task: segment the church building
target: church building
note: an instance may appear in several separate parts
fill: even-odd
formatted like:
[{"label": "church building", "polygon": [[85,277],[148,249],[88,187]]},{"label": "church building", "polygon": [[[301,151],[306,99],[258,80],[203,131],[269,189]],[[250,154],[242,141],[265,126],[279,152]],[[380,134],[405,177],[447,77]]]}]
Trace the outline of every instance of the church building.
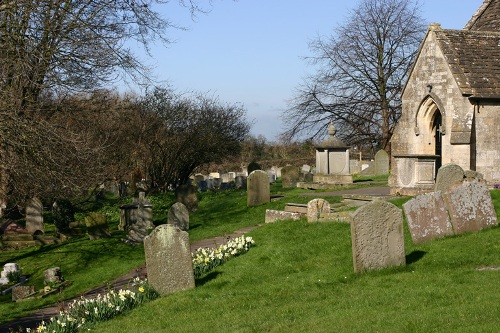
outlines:
[{"label": "church building", "polygon": [[392,173],[389,180],[392,194],[413,195],[433,190],[436,173],[440,166],[449,163],[459,164],[464,170],[473,170],[481,173],[490,185],[500,183],[500,0],[486,0],[462,30],[448,30],[435,23],[430,25],[402,93],[402,115],[396,126],[391,142]]}]

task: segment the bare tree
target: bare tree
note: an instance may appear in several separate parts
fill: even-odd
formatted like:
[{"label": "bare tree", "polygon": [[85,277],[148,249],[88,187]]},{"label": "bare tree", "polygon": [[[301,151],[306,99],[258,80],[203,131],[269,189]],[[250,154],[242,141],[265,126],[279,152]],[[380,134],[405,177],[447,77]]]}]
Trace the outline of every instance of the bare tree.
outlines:
[{"label": "bare tree", "polygon": [[380,147],[390,152],[389,142],[395,125],[401,114],[401,93],[402,87],[409,73],[425,31],[425,26],[419,12],[419,2],[410,0],[361,0],[357,8],[351,11],[348,20],[336,29],[333,35],[327,38],[318,38],[309,45],[316,56],[310,60],[319,67],[315,74],[307,78],[290,104],[290,108],[282,116],[286,126],[284,135],[289,139],[301,135],[318,138],[324,134],[329,122],[333,120],[338,131],[337,135],[350,145],[369,146],[376,143]]},{"label": "bare tree", "polygon": [[148,122],[150,127],[145,148],[148,154],[145,160],[143,169],[152,188],[165,191],[169,186],[175,186],[185,183],[194,170],[203,165],[214,162],[219,163],[226,158],[240,154],[241,143],[249,131],[250,125],[245,119],[246,110],[240,105],[230,105],[222,103],[217,99],[198,94],[190,95],[179,95],[166,88],[156,88],[143,98],[141,114],[157,120]]},{"label": "bare tree", "polygon": [[[176,26],[155,11],[156,5],[167,4],[168,0],[6,0],[0,4],[0,203],[4,204],[8,198],[20,198],[43,194],[45,186],[74,188],[76,177],[84,178],[88,173],[77,174],[83,169],[76,167],[76,162],[89,167],[107,144],[105,140],[89,146],[87,136],[81,133],[77,135],[49,121],[42,114],[47,110],[46,99],[52,102],[63,100],[65,94],[95,90],[127,77],[137,82],[151,77],[151,73],[127,46],[129,42],[141,44],[147,49],[149,44],[154,41],[168,43],[167,30]],[[196,0],[178,0],[179,4],[186,7],[194,14],[203,9]],[[35,182],[30,190],[19,182],[24,178]],[[86,181],[95,181],[93,176]]]}]

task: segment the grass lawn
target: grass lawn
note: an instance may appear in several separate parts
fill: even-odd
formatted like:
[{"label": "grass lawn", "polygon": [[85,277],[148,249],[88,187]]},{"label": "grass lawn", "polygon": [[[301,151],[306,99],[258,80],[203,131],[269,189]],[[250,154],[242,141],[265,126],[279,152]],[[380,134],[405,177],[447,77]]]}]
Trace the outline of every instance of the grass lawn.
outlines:
[{"label": "grass lawn", "polygon": [[98,332],[311,332],[489,332],[500,330],[500,304],[497,289],[500,271],[477,269],[483,267],[500,266],[499,246],[500,228],[436,241],[415,247],[406,232],[407,267],[362,274],[353,274],[349,225],[333,223],[308,223],[301,220],[265,225],[249,233],[257,243],[247,254],[230,261],[197,282],[196,289],[166,296],[134,310],[129,314],[96,326]]},{"label": "grass lawn", "polygon": [[[341,331],[356,332],[490,332],[500,330],[500,304],[496,286],[500,278],[500,271],[477,269],[483,267],[500,267],[499,245],[500,227],[477,233],[453,237],[414,246],[407,228],[404,233],[408,266],[361,274],[353,273],[350,225],[338,223],[308,223],[304,221],[289,221],[271,224],[263,223],[266,209],[283,209],[287,202],[306,203],[313,198],[299,195],[310,190],[284,189],[277,183],[271,187],[272,194],[286,197],[259,207],[246,208],[246,192],[238,191],[200,194],[199,210],[190,215],[190,240],[194,241],[230,233],[244,227],[264,224],[247,235],[254,237],[256,244],[247,254],[233,259],[197,281],[196,289],[166,296],[142,306],[125,315],[98,325],[95,331],[102,332],[331,332]],[[130,247],[119,241],[124,235],[115,230],[111,239],[90,241],[85,237],[76,238],[66,243],[16,251],[0,252],[0,265],[6,262],[17,262],[39,289],[43,283],[42,270],[59,265],[66,279],[74,283],[62,293],[42,300],[17,303],[8,302],[8,297],[0,298],[0,322],[5,322],[39,308],[78,295],[91,288],[102,285],[144,263],[143,246]],[[155,225],[163,222],[173,199],[168,197],[153,197]],[[99,210],[108,212],[113,229],[118,223],[118,206],[103,205]],[[495,207],[500,213],[500,191],[491,191]],[[400,207],[409,198],[401,198],[393,202]],[[340,201],[341,197],[324,197],[332,203]]]}]

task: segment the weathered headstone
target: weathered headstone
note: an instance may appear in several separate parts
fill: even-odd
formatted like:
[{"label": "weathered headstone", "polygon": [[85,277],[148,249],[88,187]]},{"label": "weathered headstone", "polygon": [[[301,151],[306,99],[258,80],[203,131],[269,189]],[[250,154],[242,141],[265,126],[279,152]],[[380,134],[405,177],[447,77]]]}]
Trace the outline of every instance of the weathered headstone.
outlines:
[{"label": "weathered headstone", "polygon": [[458,165],[452,163],[448,163],[439,168],[436,179],[434,190],[435,192],[440,191],[444,193],[454,186],[463,182],[465,174],[464,170]]},{"label": "weathered headstone", "polygon": [[168,212],[168,219],[167,223],[170,224],[174,225],[178,227],[182,230],[187,231],[189,230],[189,212],[187,208],[183,203],[177,202],[171,206]]},{"label": "weathered headstone", "polygon": [[238,189],[246,189],[246,177],[240,175],[235,177],[235,188]]},{"label": "weathered headstone", "polygon": [[299,169],[298,167],[289,165],[282,168],[281,171],[282,183],[282,187],[285,188],[296,187],[298,182],[300,181],[300,174]]},{"label": "weathered headstone", "polygon": [[390,159],[388,153],[384,150],[379,150],[375,155],[375,160],[374,165],[375,169],[374,171],[375,175],[385,175],[389,173],[389,161]]},{"label": "weathered headstone", "polygon": [[37,198],[33,198],[27,203],[26,208],[26,228],[30,234],[37,234],[45,232],[43,221],[43,205],[41,201]]},{"label": "weathered headstone", "polygon": [[302,167],[301,172],[306,173],[312,172],[311,171],[311,166],[309,165],[304,164]]},{"label": "weathered headstone", "polygon": [[437,191],[420,195],[402,205],[407,219],[408,225],[414,244],[418,244],[438,238],[440,238],[454,234],[453,228],[449,218],[445,202],[441,191]]},{"label": "weathered headstone", "polygon": [[196,184],[198,185],[198,190],[204,192],[208,190],[208,188],[207,181],[203,180],[204,181],[200,181]]},{"label": "weathered headstone", "polygon": [[323,199],[319,198],[312,200],[308,202],[307,207],[307,218],[308,222],[318,222],[320,219],[320,215],[330,213],[331,209],[329,202]]},{"label": "weathered headstone", "polygon": [[249,207],[256,206],[270,202],[270,187],[269,178],[266,172],[259,170],[255,170],[248,176],[247,181],[247,206]]},{"label": "weathered headstone", "polygon": [[304,217],[304,213],[293,212],[274,210],[267,209],[266,211],[265,218],[265,223],[271,223],[279,221],[290,220],[298,220],[303,217]]},{"label": "weathered headstone", "polygon": [[171,224],[164,224],[155,228],[152,233],[144,239],[144,244],[148,281],[155,290],[164,295],[178,291],[195,288],[195,284],[190,246],[188,233]]},{"label": "weathered headstone", "polygon": [[214,189],[213,180],[214,179],[206,179],[207,186],[207,190],[211,190]]},{"label": "weathered headstone", "polygon": [[60,267],[54,267],[49,269],[48,269],[43,272],[44,276],[44,282],[47,283],[53,283],[57,284],[63,282],[63,279]]},{"label": "weathered headstone", "polygon": [[358,272],[395,266],[404,266],[406,262],[405,256],[404,243],[402,211],[394,205],[382,200],[376,200],[357,209],[352,216],[351,230],[354,271]]},{"label": "weathered headstone", "polygon": [[475,179],[482,180],[484,179],[484,175],[481,173],[476,171],[470,170],[465,170],[464,173],[464,177],[470,179]]},{"label": "weathered headstone", "polygon": [[463,181],[465,182],[452,188],[444,195],[455,234],[461,234],[467,232],[475,232],[489,227],[496,226],[498,223],[495,210],[492,201],[486,182],[475,179]]},{"label": "weathered headstone", "polygon": [[18,285],[20,286],[13,287],[12,290],[12,301],[15,301],[24,299],[35,293],[35,286],[24,286]]},{"label": "weathered headstone", "polygon": [[3,285],[7,284],[11,281],[9,281],[9,276],[12,274],[16,274],[20,276],[21,275],[21,271],[19,268],[18,264],[14,263],[7,263],[3,266],[3,270],[0,274],[0,286]]},{"label": "weathered headstone", "polygon": [[95,240],[110,237],[110,233],[109,233],[106,215],[102,213],[98,212],[93,212],[89,214],[91,215],[85,217],[85,223],[87,228],[87,232],[90,240]]},{"label": "weathered headstone", "polygon": [[198,201],[195,187],[190,185],[180,185],[175,189],[176,201],[182,203],[187,207],[189,211],[193,211],[197,210],[198,206]]}]

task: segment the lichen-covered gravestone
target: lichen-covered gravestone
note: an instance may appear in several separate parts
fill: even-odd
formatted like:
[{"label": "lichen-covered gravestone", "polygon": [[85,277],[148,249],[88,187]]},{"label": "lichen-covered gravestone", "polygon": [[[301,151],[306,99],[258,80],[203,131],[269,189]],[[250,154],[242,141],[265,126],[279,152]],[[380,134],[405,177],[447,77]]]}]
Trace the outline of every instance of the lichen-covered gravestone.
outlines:
[{"label": "lichen-covered gravestone", "polygon": [[187,208],[183,203],[177,202],[171,206],[168,212],[168,218],[167,223],[170,224],[174,225],[178,227],[182,230],[187,231],[189,230],[189,212]]},{"label": "lichen-covered gravestone", "polygon": [[247,206],[250,207],[261,205],[270,202],[270,187],[269,178],[266,172],[259,170],[255,170],[248,176],[247,181]]},{"label": "lichen-covered gravestone", "polygon": [[461,234],[467,232],[475,232],[489,227],[496,226],[498,223],[495,210],[492,201],[486,182],[481,180],[473,179],[464,181],[463,183],[452,188],[444,195],[455,234]]},{"label": "lichen-covered gravestone", "polygon": [[286,166],[281,169],[282,187],[285,188],[297,187],[297,182],[301,181],[300,180],[300,171],[298,167],[289,165],[290,166]]},{"label": "lichen-covered gravestone", "polygon": [[188,233],[171,224],[164,224],[155,228],[151,234],[144,238],[144,244],[148,281],[155,290],[162,295],[164,295],[178,291],[195,288],[195,284],[189,238]]},{"label": "lichen-covered gravestone", "polygon": [[319,198],[312,200],[308,202],[307,207],[307,218],[308,222],[318,222],[322,214],[326,214],[330,213],[331,209],[329,202],[323,199]]},{"label": "lichen-covered gravestone", "polygon": [[439,191],[446,192],[451,188],[458,184],[460,184],[464,181],[465,174],[464,170],[458,165],[452,163],[448,163],[439,168],[436,179],[434,190],[435,192]]},{"label": "lichen-covered gravestone", "polygon": [[377,200],[363,206],[356,210],[352,217],[351,230],[354,271],[359,272],[395,266],[404,266],[406,263],[404,245],[403,224],[402,211],[394,205],[381,200]]},{"label": "lichen-covered gravestone", "polygon": [[449,218],[447,208],[441,191],[420,195],[402,205],[407,219],[408,225],[414,244],[418,244],[438,238],[440,238],[454,234],[453,228]]},{"label": "lichen-covered gravestone", "polygon": [[43,214],[43,205],[41,201],[37,198],[33,198],[27,203],[26,208],[26,228],[30,234],[44,233]]}]

